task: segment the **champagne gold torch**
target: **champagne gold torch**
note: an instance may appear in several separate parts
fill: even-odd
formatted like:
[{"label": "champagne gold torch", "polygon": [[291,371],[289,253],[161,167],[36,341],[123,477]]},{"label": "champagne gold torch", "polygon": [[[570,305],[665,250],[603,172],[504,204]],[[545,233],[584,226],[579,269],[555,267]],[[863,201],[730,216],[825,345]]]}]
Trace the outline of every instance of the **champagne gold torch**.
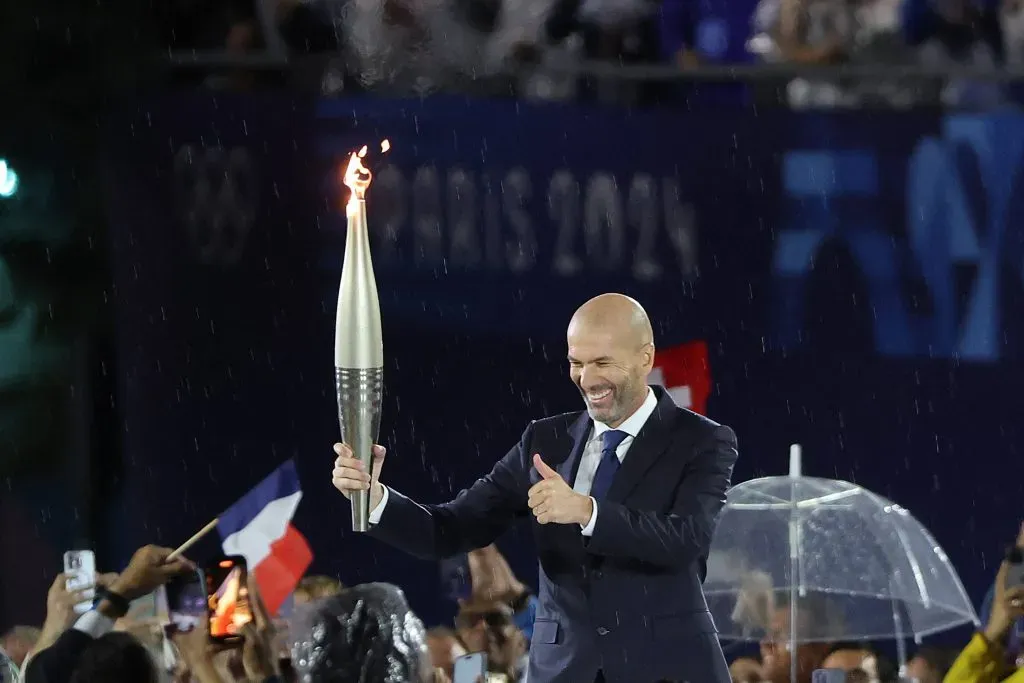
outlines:
[{"label": "champagne gold torch", "polygon": [[[351,191],[346,205],[347,232],[337,308],[335,338],[335,375],[341,440],[351,447],[354,456],[364,464],[368,473],[372,467],[372,447],[378,438],[381,416],[383,381],[383,347],[380,308],[370,249],[365,196],[373,175],[362,163],[367,151],[366,146],[350,156],[343,182]],[[352,528],[356,533],[369,531],[370,491],[357,491],[352,496]],[[384,141],[381,151],[388,151],[388,142]]]}]

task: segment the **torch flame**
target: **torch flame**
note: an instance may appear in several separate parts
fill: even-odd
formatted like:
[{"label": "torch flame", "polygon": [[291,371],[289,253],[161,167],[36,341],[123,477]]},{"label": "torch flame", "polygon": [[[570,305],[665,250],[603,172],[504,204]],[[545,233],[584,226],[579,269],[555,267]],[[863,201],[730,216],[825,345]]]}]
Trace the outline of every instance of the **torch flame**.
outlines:
[{"label": "torch flame", "polygon": [[[351,154],[343,179],[343,182],[351,191],[347,207],[349,211],[357,210],[358,202],[364,200],[367,191],[371,183],[373,175],[371,171],[362,163],[368,152],[368,148],[365,144],[359,151]],[[382,154],[388,152],[391,146],[389,141],[385,139],[381,143]]]}]

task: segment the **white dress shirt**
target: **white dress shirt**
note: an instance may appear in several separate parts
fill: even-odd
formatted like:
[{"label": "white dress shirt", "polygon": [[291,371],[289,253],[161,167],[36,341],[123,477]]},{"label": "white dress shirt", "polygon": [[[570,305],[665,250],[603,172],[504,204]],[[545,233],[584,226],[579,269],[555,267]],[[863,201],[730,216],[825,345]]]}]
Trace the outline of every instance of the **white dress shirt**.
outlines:
[{"label": "white dress shirt", "polygon": [[[573,489],[578,493],[588,496],[601,459],[603,442],[601,435],[612,428],[603,423],[594,421],[587,442],[584,447]],[[644,403],[616,429],[627,434],[616,450],[616,454],[621,464],[635,438],[657,407],[657,399],[649,387]],[[368,520],[370,524],[378,524],[389,498],[388,487],[384,486],[381,500],[370,513]],[[598,508],[597,502],[591,497],[593,504],[593,512],[587,524],[581,527],[582,536],[592,536],[596,523]]]},{"label": "white dress shirt", "polygon": [[[589,495],[595,475],[602,459],[603,433],[614,429],[603,423],[595,421],[583,451],[573,488],[579,494]],[[615,429],[628,434],[617,447],[616,456],[621,464],[636,437],[657,407],[657,400],[653,392],[649,388],[644,403],[634,413]],[[582,526],[582,536],[592,536],[596,524],[598,507],[597,501],[592,496],[593,512],[587,524]]]}]

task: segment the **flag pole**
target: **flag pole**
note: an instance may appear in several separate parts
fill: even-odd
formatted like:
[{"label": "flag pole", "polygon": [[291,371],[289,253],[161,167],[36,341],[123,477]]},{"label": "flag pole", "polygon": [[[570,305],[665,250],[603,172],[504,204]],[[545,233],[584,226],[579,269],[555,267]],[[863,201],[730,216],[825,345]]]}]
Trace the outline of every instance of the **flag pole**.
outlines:
[{"label": "flag pole", "polygon": [[167,558],[168,561],[176,559],[195,544],[216,527],[219,522],[219,518],[214,518],[201,529],[172,552]]}]

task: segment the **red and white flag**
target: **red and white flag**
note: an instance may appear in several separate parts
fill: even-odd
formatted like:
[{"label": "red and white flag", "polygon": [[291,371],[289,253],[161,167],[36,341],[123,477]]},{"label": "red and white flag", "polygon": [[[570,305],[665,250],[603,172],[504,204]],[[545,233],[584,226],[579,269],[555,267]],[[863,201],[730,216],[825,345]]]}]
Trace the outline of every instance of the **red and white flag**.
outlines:
[{"label": "red and white flag", "polygon": [[657,350],[653,370],[649,379],[650,384],[663,386],[678,405],[703,415],[706,414],[707,400],[711,390],[711,377],[708,359],[707,345],[703,340]]},{"label": "red and white flag", "polygon": [[277,614],[279,609],[293,591],[311,563],[313,556],[306,540],[291,522],[302,496],[294,461],[290,459],[218,517],[218,531],[223,540],[222,545],[225,554],[245,556],[249,571],[255,579],[265,605],[272,616]]}]

